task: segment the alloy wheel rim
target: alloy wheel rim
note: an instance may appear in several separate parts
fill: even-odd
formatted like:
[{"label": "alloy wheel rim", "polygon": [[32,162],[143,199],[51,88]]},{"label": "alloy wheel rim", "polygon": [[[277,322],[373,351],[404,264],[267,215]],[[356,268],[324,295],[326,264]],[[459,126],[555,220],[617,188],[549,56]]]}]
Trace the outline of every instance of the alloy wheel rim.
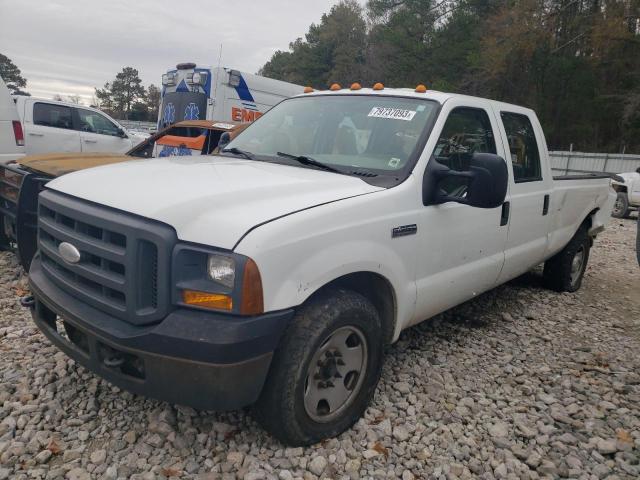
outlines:
[{"label": "alloy wheel rim", "polygon": [[618,214],[620,214],[622,210],[622,201],[618,199],[618,201],[617,199],[614,205],[613,212],[613,213]]},{"label": "alloy wheel rim", "polygon": [[575,253],[571,263],[571,268],[570,277],[572,286],[575,286],[580,278],[584,263],[585,255],[585,250],[582,245]]},{"label": "alloy wheel rim", "polygon": [[333,420],[352,404],[361,388],[367,367],[368,357],[368,348],[366,338],[360,329],[352,326],[339,328],[326,337],[312,358],[306,375],[304,389],[304,404],[307,415],[316,422],[325,423]]}]

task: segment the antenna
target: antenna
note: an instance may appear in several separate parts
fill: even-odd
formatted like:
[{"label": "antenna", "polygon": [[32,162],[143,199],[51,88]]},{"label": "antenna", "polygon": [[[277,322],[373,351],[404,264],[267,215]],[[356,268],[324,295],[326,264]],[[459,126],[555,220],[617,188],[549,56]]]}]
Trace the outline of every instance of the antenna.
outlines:
[{"label": "antenna", "polygon": [[221,65],[222,51],[223,47],[222,43],[220,44],[219,53],[218,62],[217,66],[219,69]]}]

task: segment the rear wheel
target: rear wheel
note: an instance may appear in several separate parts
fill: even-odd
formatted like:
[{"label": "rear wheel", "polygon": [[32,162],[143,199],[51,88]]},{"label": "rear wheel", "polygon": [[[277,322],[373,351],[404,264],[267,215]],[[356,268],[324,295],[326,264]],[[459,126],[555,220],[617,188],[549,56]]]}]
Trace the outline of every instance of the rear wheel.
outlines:
[{"label": "rear wheel", "polygon": [[332,289],[312,299],[299,310],[276,350],[265,386],[253,411],[255,417],[266,430],[287,445],[308,445],[339,434],[353,425],[362,415],[371,400],[380,376],[383,359],[383,337],[379,315],[371,303],[358,293],[342,289]]},{"label": "rear wheel", "polygon": [[629,205],[628,196],[626,192],[618,192],[617,196],[612,212],[612,216],[616,218],[624,218],[628,216],[629,212]]},{"label": "rear wheel", "polygon": [[581,227],[568,244],[557,254],[545,262],[544,269],[544,277],[545,285],[549,288],[559,292],[575,292],[580,288],[589,257],[591,243],[586,228]]}]

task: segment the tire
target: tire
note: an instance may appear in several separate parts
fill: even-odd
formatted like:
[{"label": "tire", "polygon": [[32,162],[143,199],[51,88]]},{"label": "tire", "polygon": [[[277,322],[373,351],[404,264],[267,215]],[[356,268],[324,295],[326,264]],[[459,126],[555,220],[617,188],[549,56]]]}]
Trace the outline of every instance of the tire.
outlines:
[{"label": "tire", "polygon": [[628,197],[626,192],[618,192],[617,196],[612,213],[613,218],[626,218],[629,213],[629,204]]},{"label": "tire", "polygon": [[[337,435],[349,428],[362,416],[372,397],[381,374],[384,354],[384,343],[380,318],[374,306],[362,295],[349,290],[335,288],[313,297],[299,309],[276,349],[265,385],[259,399],[253,408],[253,416],[270,434],[285,444],[293,446],[306,446]],[[359,359],[360,374],[354,373]],[[335,405],[326,400],[333,398]]]},{"label": "tire", "polygon": [[588,262],[591,243],[586,228],[581,227],[567,245],[557,254],[545,262],[543,275],[545,286],[558,292],[575,292],[580,288],[586,267]]},{"label": "tire", "polygon": [[11,250],[11,243],[8,237],[6,236],[5,231],[5,221],[4,217],[1,213],[0,216],[0,251],[7,250]]}]

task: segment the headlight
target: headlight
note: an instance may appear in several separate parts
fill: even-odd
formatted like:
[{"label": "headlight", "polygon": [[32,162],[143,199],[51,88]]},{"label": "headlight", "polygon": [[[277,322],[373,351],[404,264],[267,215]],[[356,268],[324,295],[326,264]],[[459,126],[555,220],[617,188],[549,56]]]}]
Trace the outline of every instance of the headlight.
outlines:
[{"label": "headlight", "polygon": [[258,266],[251,258],[231,252],[217,251],[208,247],[178,244],[173,251],[172,273],[174,288],[172,297],[175,304],[197,308],[214,310],[242,315],[258,315],[264,313],[263,287]]},{"label": "headlight", "polygon": [[207,269],[208,275],[210,279],[223,285],[229,288],[233,288],[235,283],[235,262],[232,258],[213,254],[208,255]]}]

